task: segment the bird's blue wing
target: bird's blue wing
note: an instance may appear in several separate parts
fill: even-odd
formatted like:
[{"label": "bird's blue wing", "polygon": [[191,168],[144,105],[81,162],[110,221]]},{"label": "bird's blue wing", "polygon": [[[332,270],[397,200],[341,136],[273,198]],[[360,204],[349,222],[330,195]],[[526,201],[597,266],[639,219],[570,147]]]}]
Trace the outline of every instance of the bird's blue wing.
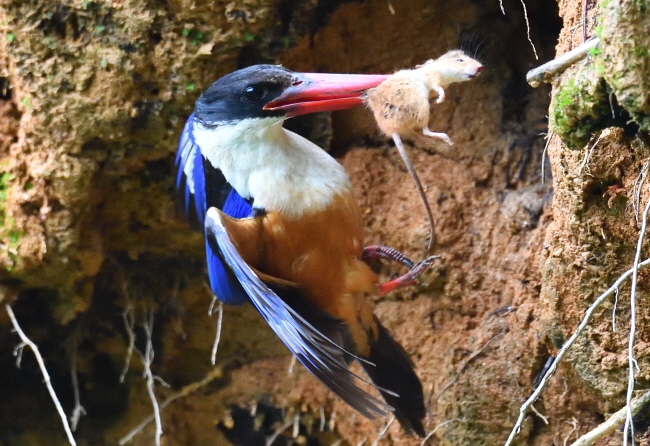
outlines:
[{"label": "bird's blue wing", "polygon": [[[362,390],[354,382],[358,376],[348,370],[345,358],[352,355],[340,346],[345,345],[341,338],[350,335],[346,332],[347,326],[337,319],[311,308],[310,315],[293,307],[275,293],[268,285],[263,282],[248,264],[244,261],[231,241],[216,209],[210,208],[206,214],[205,225],[206,242],[212,246],[211,252],[225,264],[227,269],[240,284],[252,303],[258,310],[274,332],[305,367],[341,398],[366,417],[383,416],[393,408]],[[322,332],[332,333],[329,337]],[[308,319],[319,322],[311,323]]]},{"label": "bird's blue wing", "polygon": [[[180,138],[176,159],[177,174],[176,183],[176,189],[181,193],[180,198],[185,214],[188,218],[192,219],[196,216],[201,227],[203,230],[203,218],[207,210],[207,200],[205,184],[204,167],[204,160],[199,148],[194,139],[194,116],[192,113],[187,120]],[[190,209],[194,203],[194,215]]]},{"label": "bird's blue wing", "polygon": [[[242,198],[225,179],[219,170],[215,168],[204,158],[194,136],[195,115],[191,114],[188,119],[180,138],[176,161],[177,170],[176,187],[180,194],[180,198],[185,214],[193,225],[200,230],[204,231],[204,220],[208,207],[217,207],[232,218],[244,218],[252,215],[252,209],[250,203]],[[236,305],[245,303],[248,299],[246,294],[239,283],[229,270],[225,269],[221,259],[212,251],[212,247],[206,242],[206,255],[208,274],[211,290],[223,303]]]}]

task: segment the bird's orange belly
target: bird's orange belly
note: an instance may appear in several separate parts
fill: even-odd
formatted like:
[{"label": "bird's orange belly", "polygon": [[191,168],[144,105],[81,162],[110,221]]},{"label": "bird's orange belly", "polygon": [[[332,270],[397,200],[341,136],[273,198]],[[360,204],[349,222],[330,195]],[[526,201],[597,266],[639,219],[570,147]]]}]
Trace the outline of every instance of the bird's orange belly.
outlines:
[{"label": "bird's orange belly", "polygon": [[319,212],[308,213],[298,218],[288,218],[279,212],[270,212],[262,217],[261,243],[263,251],[257,268],[264,273],[300,284],[301,288],[311,303],[322,310],[339,317],[343,316],[341,306],[350,306],[345,300],[347,295],[374,293],[378,278],[360,258],[363,247],[363,229],[360,214],[352,198],[337,196],[329,207]]},{"label": "bird's orange belly", "polygon": [[360,213],[351,195],[340,195],[335,197],[330,206],[323,210],[304,214],[298,218],[289,217],[279,212],[269,212],[256,218],[239,220],[229,219],[224,220],[229,235],[243,259],[260,273],[297,284],[304,299],[320,310],[342,320],[348,325],[357,353],[363,356],[369,354],[370,339],[377,337],[377,329],[372,310],[366,299],[367,294],[377,292],[378,277],[360,258],[363,248],[362,240],[363,228]]}]

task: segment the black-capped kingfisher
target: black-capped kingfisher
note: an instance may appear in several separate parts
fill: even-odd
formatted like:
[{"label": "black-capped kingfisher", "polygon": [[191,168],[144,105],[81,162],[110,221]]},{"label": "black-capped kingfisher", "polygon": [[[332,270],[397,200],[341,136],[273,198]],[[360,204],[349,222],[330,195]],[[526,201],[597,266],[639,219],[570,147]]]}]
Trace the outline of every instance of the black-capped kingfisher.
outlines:
[{"label": "black-capped kingfisher", "polygon": [[[257,65],[236,71],[217,80],[199,98],[181,136],[177,158],[179,188],[188,214],[205,233],[209,283],[216,296],[226,304],[252,303],[281,340],[305,367],[348,404],[366,417],[384,416],[392,411],[407,433],[424,436],[423,420],[425,413],[422,385],[407,354],[380,323],[366,299],[369,294],[382,294],[402,286],[416,283],[417,276],[430,265],[432,257],[415,264],[396,251],[383,246],[363,247],[363,221],[355,200],[350,179],[341,165],[327,153],[308,140],[283,128],[283,120],[300,114],[342,109],[362,104],[364,91],[380,84],[388,76],[299,73],[275,65]],[[396,260],[411,269],[407,274],[382,285],[368,263],[373,258]],[[385,402],[358,387],[356,380],[362,379],[348,369],[348,362],[358,359]]]}]

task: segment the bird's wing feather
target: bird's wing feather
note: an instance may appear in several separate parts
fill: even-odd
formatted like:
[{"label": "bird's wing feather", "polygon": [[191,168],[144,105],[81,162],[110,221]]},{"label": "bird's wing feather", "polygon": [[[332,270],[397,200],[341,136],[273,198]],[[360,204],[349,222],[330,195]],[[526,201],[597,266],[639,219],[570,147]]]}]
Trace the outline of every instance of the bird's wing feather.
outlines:
[{"label": "bird's wing feather", "polygon": [[[180,194],[179,198],[186,216],[194,228],[204,231],[204,220],[208,207],[217,207],[232,218],[246,218],[253,212],[250,203],[242,198],[225,179],[220,170],[213,167],[203,156],[200,148],[194,139],[194,118],[193,113],[188,119],[180,138],[176,161],[177,172],[176,187]],[[233,275],[231,271],[225,268],[219,256],[215,255],[210,244],[206,242],[206,254],[209,282],[213,292],[223,303],[236,305],[245,303],[248,297],[239,282]]]},{"label": "bird's wing feather", "polygon": [[[366,417],[383,416],[393,408],[362,390],[355,383],[356,375],[348,370],[345,358],[351,354],[344,349],[347,327],[340,320],[312,308],[306,309],[297,304],[293,306],[288,303],[299,299],[283,300],[267,285],[243,259],[231,241],[216,209],[209,209],[206,215],[205,223],[207,243],[212,245],[212,253],[220,258],[241,285],[253,304],[279,338],[306,368],[346,402]],[[272,287],[286,287],[286,284],[271,284]],[[293,293],[299,292],[296,288]],[[329,333],[327,337],[323,332]]]}]

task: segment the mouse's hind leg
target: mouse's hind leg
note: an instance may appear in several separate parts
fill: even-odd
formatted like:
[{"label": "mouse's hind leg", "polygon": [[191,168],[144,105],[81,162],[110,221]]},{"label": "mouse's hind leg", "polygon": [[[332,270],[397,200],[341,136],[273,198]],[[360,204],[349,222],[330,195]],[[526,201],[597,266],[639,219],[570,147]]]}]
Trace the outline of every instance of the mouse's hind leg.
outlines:
[{"label": "mouse's hind leg", "polygon": [[451,146],[453,143],[449,137],[446,133],[436,132],[432,132],[428,127],[424,127],[422,131],[423,135],[442,140]]}]

